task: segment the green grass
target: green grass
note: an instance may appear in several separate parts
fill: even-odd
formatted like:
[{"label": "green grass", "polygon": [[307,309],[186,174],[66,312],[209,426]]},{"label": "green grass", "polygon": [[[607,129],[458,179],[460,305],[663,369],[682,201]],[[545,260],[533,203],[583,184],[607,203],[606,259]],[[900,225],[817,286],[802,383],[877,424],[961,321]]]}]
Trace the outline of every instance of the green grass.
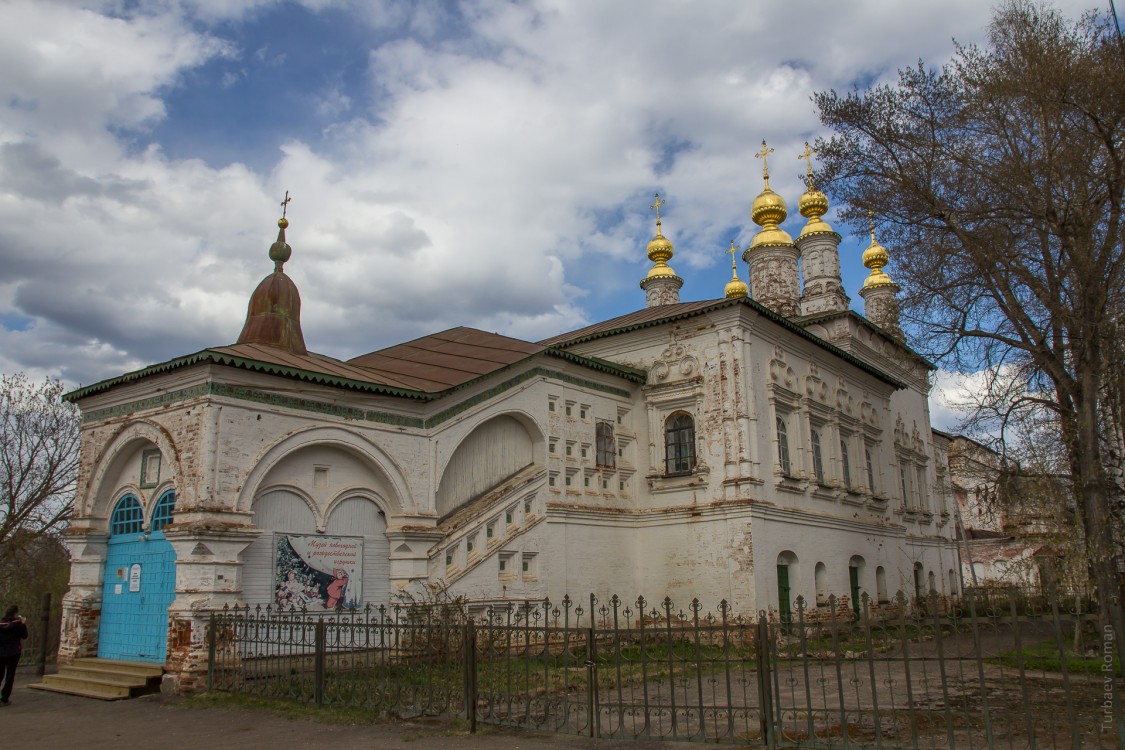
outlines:
[{"label": "green grass", "polygon": [[[986,662],[1018,669],[1022,657],[1023,668],[1028,671],[1062,672],[1063,662],[1060,658],[1059,642],[1053,638],[1038,643],[1026,646],[1018,654],[1014,649],[995,658],[987,659]],[[1067,673],[1073,674],[1095,674],[1108,675],[1102,669],[1104,662],[1099,654],[1093,657],[1076,653],[1068,641],[1063,648]],[[1120,660],[1114,654],[1113,663],[1114,675],[1122,676]]]}]

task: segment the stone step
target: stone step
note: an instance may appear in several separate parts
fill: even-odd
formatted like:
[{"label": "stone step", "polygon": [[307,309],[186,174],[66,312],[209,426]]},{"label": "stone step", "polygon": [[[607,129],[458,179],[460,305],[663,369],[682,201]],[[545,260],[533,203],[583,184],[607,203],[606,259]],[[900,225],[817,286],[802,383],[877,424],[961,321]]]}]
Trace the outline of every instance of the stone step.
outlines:
[{"label": "stone step", "polygon": [[81,658],[68,665],[61,665],[57,674],[43,676],[43,683],[28,686],[37,689],[108,700],[118,700],[158,692],[163,672],[162,666],[157,664],[88,658]]},{"label": "stone step", "polygon": [[132,697],[132,687],[99,681],[71,678],[55,675],[45,675],[42,683],[28,685],[32,689],[43,690],[105,700],[119,700]]},{"label": "stone step", "polygon": [[138,662],[93,658],[75,658],[70,666],[81,667],[89,667],[122,673],[134,674],[147,677],[163,675],[163,665],[158,663]]}]

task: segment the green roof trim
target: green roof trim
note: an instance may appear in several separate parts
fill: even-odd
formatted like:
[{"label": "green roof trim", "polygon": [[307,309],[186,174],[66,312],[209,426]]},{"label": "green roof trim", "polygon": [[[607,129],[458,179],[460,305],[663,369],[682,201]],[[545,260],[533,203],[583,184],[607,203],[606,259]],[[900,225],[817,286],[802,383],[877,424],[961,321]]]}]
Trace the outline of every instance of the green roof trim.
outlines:
[{"label": "green roof trim", "polygon": [[908,389],[907,384],[862,361],[853,355],[827,342],[806,330],[800,325],[776,313],[748,297],[718,300],[712,304],[617,328],[598,331],[560,342],[556,341],[554,347],[566,347],[597,339],[660,325],[709,313],[716,310],[737,305],[746,305],[764,317],[774,322],[823,348],[868,373],[899,389]]},{"label": "green roof trim", "polygon": [[[336,417],[344,419],[420,429],[434,427],[463,412],[527,381],[539,377],[555,380],[625,398],[631,395],[628,390],[611,386],[542,367],[533,367],[490,388],[452,405],[428,417],[412,416],[345,406],[244,386],[239,386],[211,381],[132,402],[82,413],[83,423],[91,423],[124,416],[147,410],[161,408],[207,396],[216,396]],[[448,397],[454,388],[444,393]]]},{"label": "green roof trim", "polygon": [[307,382],[359,391],[423,400],[432,400],[439,395],[415,390],[398,388],[370,382],[337,377],[322,373],[244,358],[206,349],[196,353],[154,365],[72,391],[64,395],[65,400],[73,402],[123,384],[137,381],[150,376],[197,364],[215,364],[296,379]]}]

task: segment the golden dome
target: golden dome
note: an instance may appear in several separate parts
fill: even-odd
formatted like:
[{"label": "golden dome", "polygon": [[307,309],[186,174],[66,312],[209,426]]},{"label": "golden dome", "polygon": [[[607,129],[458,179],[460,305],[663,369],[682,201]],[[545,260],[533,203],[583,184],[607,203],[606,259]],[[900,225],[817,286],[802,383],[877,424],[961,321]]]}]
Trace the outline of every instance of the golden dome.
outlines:
[{"label": "golden dome", "polygon": [[887,249],[877,243],[875,237],[872,212],[868,211],[871,237],[871,245],[862,253],[862,261],[865,267],[870,268],[871,272],[864,282],[863,289],[885,286],[898,286],[882,269],[889,261],[889,253]]},{"label": "golden dome", "polygon": [[785,200],[770,188],[767,158],[769,153],[774,152],[762,140],[762,150],[755,156],[763,159],[763,168],[764,190],[752,201],[751,216],[753,222],[763,227],[752,240],[749,250],[765,246],[793,246],[793,241],[790,235],[778,226],[787,216],[787,206]]},{"label": "golden dome", "polygon": [[787,206],[785,200],[778,194],[770,189],[767,178],[765,189],[754,199],[751,209],[751,217],[754,223],[763,226],[768,223],[779,224],[787,218]]},{"label": "golden dome", "polygon": [[737,274],[737,267],[735,259],[735,255],[737,248],[732,239],[730,249],[727,251],[731,254],[732,266],[732,278],[724,287],[724,296],[729,299],[749,296],[749,286],[739,278]]},{"label": "golden dome", "polygon": [[663,263],[669,260],[674,254],[674,249],[672,243],[658,231],[654,238],[647,244],[647,255],[650,260],[657,263]]},{"label": "golden dome", "polygon": [[798,199],[798,207],[800,214],[808,219],[797,239],[813,234],[830,233],[834,231],[821,217],[826,213],[829,207],[829,202],[826,195],[815,188],[811,164],[813,152],[806,140],[804,153],[797,158],[806,160],[807,174],[807,191]]}]

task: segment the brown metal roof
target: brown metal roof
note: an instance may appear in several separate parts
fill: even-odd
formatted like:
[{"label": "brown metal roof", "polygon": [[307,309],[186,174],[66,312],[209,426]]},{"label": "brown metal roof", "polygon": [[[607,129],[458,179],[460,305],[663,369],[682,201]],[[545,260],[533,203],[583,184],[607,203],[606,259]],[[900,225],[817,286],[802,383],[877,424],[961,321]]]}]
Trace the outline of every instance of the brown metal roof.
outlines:
[{"label": "brown metal roof", "polygon": [[579,340],[595,337],[599,334],[624,329],[630,329],[649,323],[654,323],[692,314],[724,302],[724,300],[705,300],[701,301],[689,302],[648,307],[625,315],[552,337],[538,342],[545,347],[574,343]]},{"label": "brown metal roof", "polygon": [[440,391],[463,384],[544,351],[544,346],[467,327],[458,327],[353,358],[346,363],[358,368],[381,381],[400,383],[404,387],[429,392]]}]

